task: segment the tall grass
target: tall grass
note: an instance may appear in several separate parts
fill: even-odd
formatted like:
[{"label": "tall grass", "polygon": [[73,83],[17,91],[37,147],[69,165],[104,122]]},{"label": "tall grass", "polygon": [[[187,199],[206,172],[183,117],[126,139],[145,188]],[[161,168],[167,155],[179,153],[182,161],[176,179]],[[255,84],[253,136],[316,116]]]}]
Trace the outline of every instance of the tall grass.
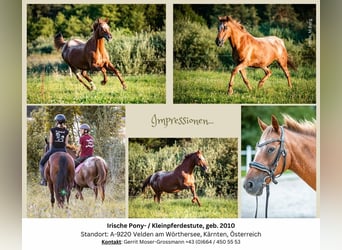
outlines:
[{"label": "tall grass", "polygon": [[95,83],[97,89],[90,92],[77,80],[75,76],[69,76],[56,73],[57,74],[52,74],[30,75],[27,80],[27,104],[90,104],[94,103],[101,104],[116,104],[139,103],[166,103],[165,90],[166,80],[165,75],[160,75],[156,74],[150,75],[123,76],[128,87],[126,91],[122,89],[122,87],[116,76],[109,75],[109,79],[106,85],[101,85],[102,75],[101,73],[92,75],[93,82]]},{"label": "tall grass", "polygon": [[129,217],[132,218],[237,218],[238,214],[238,205],[236,199],[213,198],[203,197],[199,197],[201,204],[201,208],[196,204],[191,202],[191,197],[179,199],[167,199],[162,194],[162,199],[159,204],[154,202],[152,198],[145,198],[141,196],[137,198],[133,198],[129,199]]},{"label": "tall grass", "polygon": [[264,75],[263,70],[253,69],[247,69],[248,77],[253,88],[253,91],[248,91],[240,75],[236,75],[233,88],[235,93],[229,97],[227,94],[227,87],[231,73],[230,71],[224,71],[218,72],[214,71],[192,70],[174,70],[174,83],[173,87],[174,99],[174,103],[246,103],[289,104],[293,103],[298,104],[311,104],[316,103],[316,79],[315,70],[310,68],[301,68],[296,72],[291,72],[293,88],[291,89],[288,87],[286,78],[281,69],[276,68],[272,68],[273,73],[262,88],[257,87],[258,83]]},{"label": "tall grass", "polygon": [[26,217],[31,218],[122,218],[126,216],[125,191],[124,184],[120,184],[108,183],[106,186],[106,196],[103,204],[100,199],[95,200],[94,192],[90,188],[84,189],[82,193],[84,197],[83,201],[75,198],[76,190],[73,188],[70,198],[69,205],[65,208],[59,208],[55,202],[55,208],[51,208],[49,187],[44,186],[40,186],[37,181],[36,183],[31,183],[27,186],[26,201]]}]

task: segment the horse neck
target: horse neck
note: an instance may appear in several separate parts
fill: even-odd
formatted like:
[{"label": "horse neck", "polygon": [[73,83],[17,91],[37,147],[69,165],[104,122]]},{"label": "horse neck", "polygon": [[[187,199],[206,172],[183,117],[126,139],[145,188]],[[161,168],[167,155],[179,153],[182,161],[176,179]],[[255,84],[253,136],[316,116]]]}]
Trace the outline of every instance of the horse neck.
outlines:
[{"label": "horse neck", "polygon": [[[235,24],[231,24],[230,26],[231,32],[231,36],[230,34],[229,41],[230,43],[232,48],[235,49],[239,48],[240,47],[242,42],[242,38],[250,37],[253,38],[253,36],[247,32],[245,31],[240,30],[238,27],[235,27]],[[234,28],[231,28],[232,27]]]},{"label": "horse neck", "polygon": [[97,51],[98,51],[102,54],[106,51],[105,48],[105,38],[101,37],[103,38],[98,37],[97,33],[94,33],[94,37],[93,35],[95,42]]},{"label": "horse neck", "polygon": [[289,169],[296,173],[300,177],[311,187],[316,191],[316,137],[311,135],[305,135],[297,133],[292,131],[286,130],[285,139],[285,146],[287,153],[287,159],[289,159]]},{"label": "horse neck", "polygon": [[186,157],[181,164],[177,167],[175,171],[180,171],[184,172],[183,171],[189,174],[192,174],[195,167],[195,163],[192,157],[193,156],[188,156],[190,157]]}]

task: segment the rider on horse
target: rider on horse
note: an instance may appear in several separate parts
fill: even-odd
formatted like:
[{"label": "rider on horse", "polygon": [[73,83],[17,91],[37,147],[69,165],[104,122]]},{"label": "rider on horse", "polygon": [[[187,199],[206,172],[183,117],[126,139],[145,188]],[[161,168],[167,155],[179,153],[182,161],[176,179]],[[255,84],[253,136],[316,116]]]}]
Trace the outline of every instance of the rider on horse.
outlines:
[{"label": "rider on horse", "polygon": [[80,126],[81,136],[79,140],[79,146],[76,153],[78,156],[75,160],[75,168],[89,157],[93,156],[94,152],[94,138],[89,134],[90,130],[90,126],[89,125],[85,123]]},{"label": "rider on horse", "polygon": [[54,119],[56,123],[56,126],[50,129],[49,142],[49,147],[47,151],[40,161],[39,166],[39,168],[41,176],[41,180],[40,184],[45,186],[48,184],[47,183],[44,177],[44,166],[45,164],[53,153],[60,151],[66,152],[66,146],[68,143],[69,136],[69,132],[65,125],[66,119],[64,115],[62,114],[57,114]]}]

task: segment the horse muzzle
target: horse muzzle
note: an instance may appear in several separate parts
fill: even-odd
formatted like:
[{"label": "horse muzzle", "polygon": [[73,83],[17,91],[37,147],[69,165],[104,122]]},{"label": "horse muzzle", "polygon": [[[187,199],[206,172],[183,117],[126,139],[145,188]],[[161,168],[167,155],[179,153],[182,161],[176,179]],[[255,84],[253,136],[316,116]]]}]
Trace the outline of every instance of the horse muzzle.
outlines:
[{"label": "horse muzzle", "polygon": [[200,166],[203,171],[206,172],[208,168],[206,165],[201,165],[203,166]]},{"label": "horse muzzle", "polygon": [[112,39],[112,35],[110,34],[105,34],[104,37],[107,41],[110,41]]},{"label": "horse muzzle", "polygon": [[254,196],[258,196],[262,195],[264,186],[265,186],[265,182],[264,179],[256,178],[258,179],[252,178],[246,178],[243,184],[243,186],[247,193]]},{"label": "horse muzzle", "polygon": [[222,39],[216,38],[215,42],[217,46],[222,47],[224,44],[224,39]]}]

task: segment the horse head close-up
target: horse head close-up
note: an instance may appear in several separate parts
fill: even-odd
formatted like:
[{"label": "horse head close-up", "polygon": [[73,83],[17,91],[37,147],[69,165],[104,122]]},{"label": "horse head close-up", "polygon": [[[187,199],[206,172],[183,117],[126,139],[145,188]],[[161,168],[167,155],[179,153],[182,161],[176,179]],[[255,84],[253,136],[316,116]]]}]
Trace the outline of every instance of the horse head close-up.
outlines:
[{"label": "horse head close-up", "polygon": [[[314,123],[305,121],[301,123],[284,114],[285,125],[280,125],[276,117],[272,115],[270,125],[268,125],[258,118],[258,123],[262,133],[259,141],[256,145],[256,152],[253,161],[249,163],[250,167],[246,175],[243,186],[247,193],[257,197],[262,195],[264,187],[266,187],[267,194],[266,205],[268,201],[270,183],[278,184],[277,180],[286,170],[290,170],[295,173],[314,190],[316,190],[316,128]],[[267,216],[267,204],[266,206],[266,218]]]}]

